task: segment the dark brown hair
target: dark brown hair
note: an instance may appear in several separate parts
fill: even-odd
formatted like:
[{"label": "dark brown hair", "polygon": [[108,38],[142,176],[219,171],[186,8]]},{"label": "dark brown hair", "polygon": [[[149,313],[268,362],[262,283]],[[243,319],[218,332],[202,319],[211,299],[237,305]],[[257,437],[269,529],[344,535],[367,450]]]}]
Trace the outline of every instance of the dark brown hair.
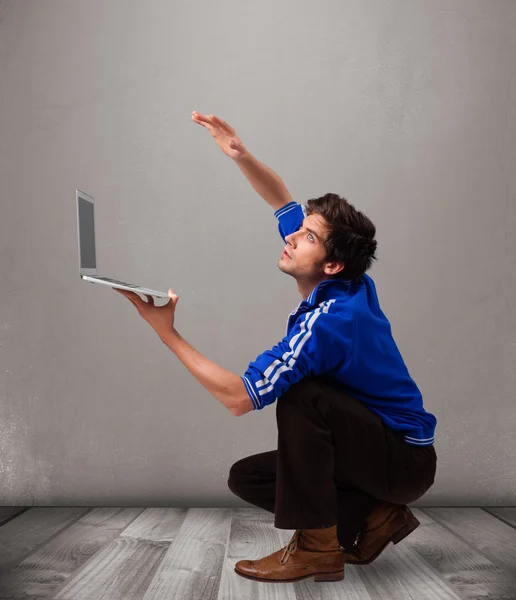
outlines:
[{"label": "dark brown hair", "polygon": [[313,214],[319,214],[327,221],[329,229],[325,242],[326,256],[325,262],[335,262],[346,265],[337,275],[329,276],[329,279],[335,279],[358,280],[372,265],[377,258],[374,254],[378,243],[374,239],[376,228],[369,218],[352,206],[345,198],[333,193],[328,193],[321,197],[310,199],[306,202],[306,216]]}]

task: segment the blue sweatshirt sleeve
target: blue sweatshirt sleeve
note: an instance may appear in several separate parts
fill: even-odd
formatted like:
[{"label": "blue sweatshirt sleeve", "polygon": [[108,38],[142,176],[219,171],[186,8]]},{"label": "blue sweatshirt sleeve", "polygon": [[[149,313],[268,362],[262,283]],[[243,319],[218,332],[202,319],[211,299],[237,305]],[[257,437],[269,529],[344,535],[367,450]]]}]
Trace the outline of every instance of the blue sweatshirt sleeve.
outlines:
[{"label": "blue sweatshirt sleeve", "polygon": [[256,411],[272,403],[293,385],[304,377],[338,371],[342,376],[352,358],[354,323],[353,316],[342,313],[331,313],[333,299],[322,303],[319,307],[299,317],[289,333],[275,346],[259,355],[248,367],[242,379]]},{"label": "blue sweatshirt sleeve", "polygon": [[305,207],[294,201],[293,201],[274,212],[274,216],[278,219],[278,229],[282,240],[286,243],[285,237],[290,234],[298,230],[302,224],[305,214]]}]

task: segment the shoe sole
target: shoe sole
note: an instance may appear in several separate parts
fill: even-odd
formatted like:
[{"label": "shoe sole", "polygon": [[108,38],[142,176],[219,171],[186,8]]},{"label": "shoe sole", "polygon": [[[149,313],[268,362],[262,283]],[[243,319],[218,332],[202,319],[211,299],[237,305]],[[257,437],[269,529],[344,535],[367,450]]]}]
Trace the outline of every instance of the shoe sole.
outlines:
[{"label": "shoe sole", "polygon": [[268,579],[255,577],[242,573],[235,568],[234,571],[242,577],[255,581],[274,583],[285,583],[294,582],[313,577],[314,582],[323,582],[340,581],[344,579],[344,570],[327,573],[310,574],[291,579]]},{"label": "shoe sole", "polygon": [[416,529],[420,524],[417,518],[413,514],[408,523],[390,537],[384,545],[373,555],[366,560],[361,561],[349,560],[345,560],[346,564],[360,565],[364,565],[369,564],[374,561],[387,546],[392,541],[394,545],[401,541]]}]

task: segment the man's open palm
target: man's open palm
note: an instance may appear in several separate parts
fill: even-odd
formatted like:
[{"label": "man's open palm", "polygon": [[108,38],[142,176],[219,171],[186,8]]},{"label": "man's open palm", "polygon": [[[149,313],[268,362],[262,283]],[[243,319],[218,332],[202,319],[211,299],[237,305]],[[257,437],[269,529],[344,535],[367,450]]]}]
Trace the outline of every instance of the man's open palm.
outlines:
[{"label": "man's open palm", "polygon": [[226,155],[235,160],[241,159],[244,155],[246,150],[241,141],[236,134],[234,129],[221,119],[213,115],[206,116],[193,110],[192,115],[192,120],[200,125],[208,129],[219,146]]}]

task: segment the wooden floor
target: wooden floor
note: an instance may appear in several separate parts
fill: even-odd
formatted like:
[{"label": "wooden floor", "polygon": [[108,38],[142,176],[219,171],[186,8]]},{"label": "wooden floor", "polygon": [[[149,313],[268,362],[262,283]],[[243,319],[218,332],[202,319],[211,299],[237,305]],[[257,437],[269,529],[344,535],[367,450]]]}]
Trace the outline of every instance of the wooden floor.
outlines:
[{"label": "wooden floor", "polygon": [[354,600],[445,600],[449,599],[516,600],[516,507],[498,508],[411,508],[422,524],[395,547],[391,543],[372,564],[361,566],[346,565],[344,581],[316,583],[311,578],[295,583],[278,584],[254,582],[238,576],[233,569],[238,560],[260,558],[285,546],[294,531],[275,529],[272,514],[256,508],[167,508],[5,507],[0,509],[0,599],[135,600],[203,599]]}]

